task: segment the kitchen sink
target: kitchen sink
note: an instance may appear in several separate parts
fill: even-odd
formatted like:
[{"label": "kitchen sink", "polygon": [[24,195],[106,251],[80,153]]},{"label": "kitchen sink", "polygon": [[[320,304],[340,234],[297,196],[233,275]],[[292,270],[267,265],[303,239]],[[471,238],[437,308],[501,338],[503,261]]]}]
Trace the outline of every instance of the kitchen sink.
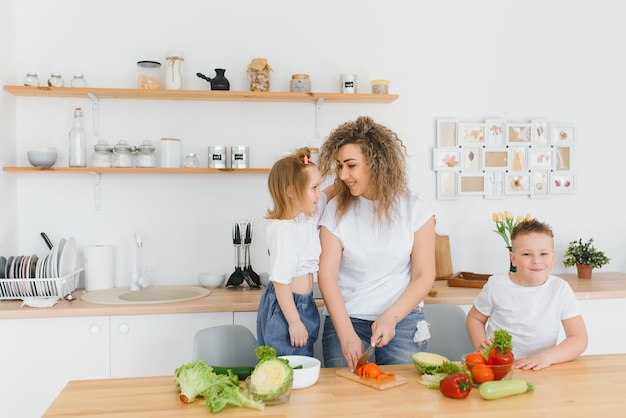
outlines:
[{"label": "kitchen sink", "polygon": [[187,301],[204,297],[210,294],[210,290],[206,288],[197,286],[152,286],[135,291],[131,291],[127,288],[118,288],[106,289],[88,292],[82,295],[81,299],[86,302],[97,304],[110,304],[123,305],[142,304],[169,303]]}]

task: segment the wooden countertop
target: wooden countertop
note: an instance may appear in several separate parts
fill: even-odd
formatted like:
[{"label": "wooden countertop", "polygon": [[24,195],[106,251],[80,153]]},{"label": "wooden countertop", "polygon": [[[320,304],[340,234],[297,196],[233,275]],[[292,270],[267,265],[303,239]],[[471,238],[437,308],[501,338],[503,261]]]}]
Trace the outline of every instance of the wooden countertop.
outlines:
[{"label": "wooden countertop", "polygon": [[[396,417],[409,416],[432,417],[451,417],[455,416],[487,418],[552,416],[557,417],[622,417],[626,406],[626,380],[623,373],[626,368],[626,354],[583,356],[571,362],[555,365],[538,372],[514,370],[513,378],[525,380],[536,385],[533,392],[490,401],[482,399],[477,388],[473,388],[468,397],[461,400],[446,398],[437,390],[429,389],[419,383],[420,376],[413,365],[384,366],[383,371],[392,371],[408,380],[408,384],[380,391],[336,375],[336,369],[322,369],[317,383],[311,387],[292,391],[289,403],[266,407],[264,411],[229,406],[218,414],[224,418],[259,416],[278,417]],[[154,377],[76,381],[70,381],[46,412],[43,417],[65,417],[70,416],[93,417],[205,417],[212,415],[201,400],[185,405],[179,399],[173,376]]]},{"label": "wooden countertop", "polygon": [[[53,308],[36,308],[26,307],[20,308],[21,300],[0,301],[0,319],[102,316],[137,315],[216,312],[257,312],[258,303],[262,292],[258,290],[238,291],[221,288],[212,290],[211,294],[203,298],[184,302],[157,304],[133,305],[104,305],[88,303],[79,299],[72,301],[61,300]],[[626,298],[626,273],[604,273],[594,272],[592,279],[578,279],[575,274],[563,274],[557,275],[569,282],[579,300],[618,298]],[[471,305],[481,289],[471,288],[449,287],[446,280],[437,280],[434,285],[438,292],[437,296],[425,298],[425,304],[444,304]],[[73,293],[77,297],[84,293],[84,289],[78,289]],[[320,299],[318,305],[323,303]]]}]

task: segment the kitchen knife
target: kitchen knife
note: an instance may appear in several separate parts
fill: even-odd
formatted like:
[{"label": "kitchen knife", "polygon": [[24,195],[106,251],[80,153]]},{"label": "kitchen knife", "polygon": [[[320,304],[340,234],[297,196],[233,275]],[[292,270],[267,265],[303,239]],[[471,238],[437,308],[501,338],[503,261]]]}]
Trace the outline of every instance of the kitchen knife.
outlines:
[{"label": "kitchen knife", "polygon": [[357,370],[368,361],[370,357],[374,354],[376,346],[382,341],[382,334],[377,340],[375,344],[370,346],[358,360],[355,368],[354,370],[355,374]]}]

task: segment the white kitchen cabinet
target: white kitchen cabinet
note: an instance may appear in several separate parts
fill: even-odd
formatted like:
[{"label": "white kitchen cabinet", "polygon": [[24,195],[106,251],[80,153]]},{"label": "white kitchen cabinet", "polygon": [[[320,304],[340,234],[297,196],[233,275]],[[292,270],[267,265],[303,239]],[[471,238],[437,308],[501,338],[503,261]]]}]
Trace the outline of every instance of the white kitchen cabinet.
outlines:
[{"label": "white kitchen cabinet", "polygon": [[54,318],[34,319],[4,319],[0,321],[0,334],[2,338],[0,345],[0,416],[16,418],[23,417],[40,417],[50,404],[70,380],[108,378],[110,374],[109,361],[109,344],[110,340],[109,325],[109,316],[97,317]]},{"label": "white kitchen cabinet", "polygon": [[213,326],[233,323],[233,312],[217,312],[211,313],[176,314],[117,316],[111,316],[111,378],[168,375],[174,374],[175,369],[183,364],[191,361],[193,339],[196,332],[201,329]]}]

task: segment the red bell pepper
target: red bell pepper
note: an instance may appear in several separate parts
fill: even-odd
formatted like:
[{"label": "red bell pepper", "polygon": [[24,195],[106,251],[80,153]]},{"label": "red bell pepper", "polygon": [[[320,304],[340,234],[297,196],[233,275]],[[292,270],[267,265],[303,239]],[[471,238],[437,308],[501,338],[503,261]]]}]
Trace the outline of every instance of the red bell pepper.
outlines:
[{"label": "red bell pepper", "polygon": [[489,357],[486,364],[493,365],[499,365],[512,364],[514,361],[514,356],[512,352],[509,348],[494,347],[489,354]]},{"label": "red bell pepper", "polygon": [[447,376],[440,381],[439,386],[440,392],[445,396],[456,399],[461,399],[466,398],[469,394],[471,390],[471,383],[469,378],[466,374],[462,372],[457,372],[459,373],[454,373]]}]

